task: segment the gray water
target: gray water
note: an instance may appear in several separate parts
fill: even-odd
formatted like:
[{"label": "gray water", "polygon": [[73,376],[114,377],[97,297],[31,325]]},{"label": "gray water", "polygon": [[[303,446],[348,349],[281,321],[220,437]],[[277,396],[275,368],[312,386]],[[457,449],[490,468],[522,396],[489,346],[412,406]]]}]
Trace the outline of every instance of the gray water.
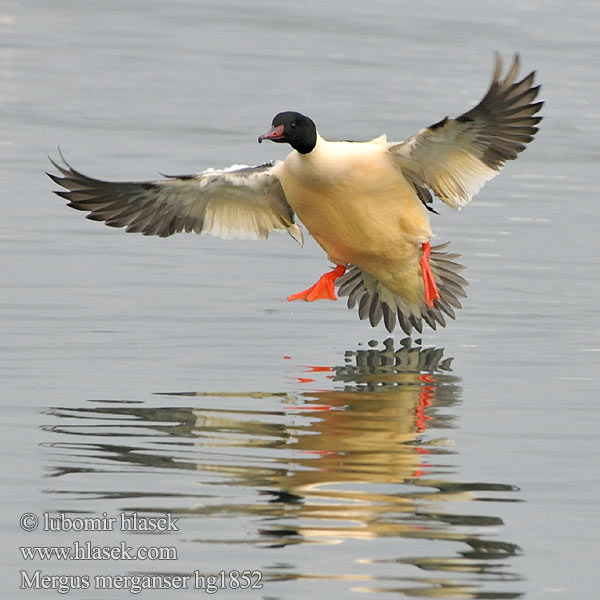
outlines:
[{"label": "gray water", "polygon": [[[600,67],[600,5],[596,2],[306,2],[4,1],[0,5],[0,202],[2,217],[0,236],[0,369],[3,405],[2,598],[60,597],[56,589],[18,589],[24,573],[89,578],[90,590],[72,590],[70,597],[106,600],[132,597],[132,585],[112,579],[113,589],[94,589],[95,575],[191,575],[186,589],[142,591],[139,597],[176,598],[207,594],[193,579],[225,572],[230,588],[245,569],[263,589],[218,590],[220,598],[406,597],[598,599],[599,429],[598,191]],[[363,323],[341,303],[287,304],[286,296],[307,286],[329,267],[325,257],[311,238],[301,250],[286,236],[273,235],[267,242],[230,241],[187,235],[161,239],[130,235],[85,220],[50,192],[57,187],[43,174],[58,146],[79,170],[106,179],[140,179],[284,157],[285,148],[255,142],[277,111],[294,108],[312,116],[327,139],[368,139],[383,132],[399,140],[448,114],[457,115],[477,102],[488,83],[495,49],[507,57],[519,50],[525,69],[537,69],[546,102],[540,133],[529,149],[458,214],[442,206],[432,223],[440,241],[450,239],[468,267],[469,297],[456,322],[409,342]],[[119,545],[175,548],[178,560],[25,560],[18,547],[69,546],[77,541],[107,548]],[[118,518],[121,513],[178,519],[174,530],[163,534],[123,531],[44,532],[43,515]],[[35,532],[21,530],[19,518],[29,512],[42,519]]]}]

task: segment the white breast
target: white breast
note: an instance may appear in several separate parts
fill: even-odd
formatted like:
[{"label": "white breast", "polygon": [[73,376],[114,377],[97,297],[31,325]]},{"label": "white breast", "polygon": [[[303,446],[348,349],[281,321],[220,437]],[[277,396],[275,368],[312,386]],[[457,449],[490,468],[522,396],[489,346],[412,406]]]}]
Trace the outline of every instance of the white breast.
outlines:
[{"label": "white breast", "polygon": [[384,136],[367,143],[339,142],[328,142],[319,137],[316,148],[306,156],[293,151],[286,159],[283,167],[282,184],[289,204],[313,236],[328,254],[330,259],[338,264],[352,263],[360,266],[376,261],[383,263],[400,258],[406,251],[411,253],[414,246],[428,240],[431,236],[428,217],[412,186],[408,183],[387,151],[387,143]]}]

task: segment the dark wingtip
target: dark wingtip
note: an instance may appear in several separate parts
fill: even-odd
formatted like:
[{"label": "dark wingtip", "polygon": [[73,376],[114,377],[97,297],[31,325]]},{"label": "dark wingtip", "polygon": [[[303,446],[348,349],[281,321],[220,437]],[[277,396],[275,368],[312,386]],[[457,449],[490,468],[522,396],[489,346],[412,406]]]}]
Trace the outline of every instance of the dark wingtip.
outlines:
[{"label": "dark wingtip", "polygon": [[62,182],[62,178],[60,176],[50,173],[46,171],[45,174],[54,182],[59,185],[62,185],[61,180]]},{"label": "dark wingtip", "polygon": [[[64,183],[67,176],[74,173],[74,171],[65,158],[61,150],[60,146],[57,146],[57,150],[61,160],[65,166],[62,166],[48,154],[47,157],[50,162],[60,174],[57,175],[46,171],[46,175],[55,183],[63,188],[69,190],[69,187]],[[69,200],[69,196],[65,195],[70,193],[70,191],[54,190],[52,192],[62,198]]]},{"label": "dark wingtip", "polygon": [[[57,146],[57,150],[60,158],[64,166],[60,165],[52,156],[48,154],[47,157],[53,166],[65,177],[69,172],[74,172],[74,170],[65,158],[61,150],[60,146]],[[58,179],[50,173],[46,172],[47,175],[54,181],[60,185],[62,185],[59,177]],[[67,167],[67,169],[64,168]]]}]

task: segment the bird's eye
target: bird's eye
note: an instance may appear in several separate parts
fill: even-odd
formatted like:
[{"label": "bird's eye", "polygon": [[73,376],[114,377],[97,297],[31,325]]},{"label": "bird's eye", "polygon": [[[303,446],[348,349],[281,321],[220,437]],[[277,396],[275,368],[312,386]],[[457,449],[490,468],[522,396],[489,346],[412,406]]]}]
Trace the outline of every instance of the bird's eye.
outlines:
[{"label": "bird's eye", "polygon": [[294,128],[298,125],[297,124],[296,122],[292,122],[291,125],[292,128]]}]

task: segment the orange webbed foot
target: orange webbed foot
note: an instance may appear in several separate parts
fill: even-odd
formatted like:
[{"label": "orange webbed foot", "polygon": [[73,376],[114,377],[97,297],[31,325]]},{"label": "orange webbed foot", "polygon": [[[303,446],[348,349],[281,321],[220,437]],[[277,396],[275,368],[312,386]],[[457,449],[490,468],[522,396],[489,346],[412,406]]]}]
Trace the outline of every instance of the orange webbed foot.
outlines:
[{"label": "orange webbed foot", "polygon": [[422,249],[423,253],[420,262],[423,277],[425,292],[425,300],[428,307],[432,308],[434,305],[434,301],[436,298],[440,298],[440,294],[436,284],[435,279],[431,270],[429,260],[431,252],[431,247],[429,242],[427,242],[422,244]]},{"label": "orange webbed foot", "polygon": [[337,300],[335,293],[335,281],[346,272],[346,267],[342,265],[338,265],[335,269],[322,275],[318,281],[312,286],[301,292],[288,296],[287,301],[301,300],[310,301],[321,299]]}]

